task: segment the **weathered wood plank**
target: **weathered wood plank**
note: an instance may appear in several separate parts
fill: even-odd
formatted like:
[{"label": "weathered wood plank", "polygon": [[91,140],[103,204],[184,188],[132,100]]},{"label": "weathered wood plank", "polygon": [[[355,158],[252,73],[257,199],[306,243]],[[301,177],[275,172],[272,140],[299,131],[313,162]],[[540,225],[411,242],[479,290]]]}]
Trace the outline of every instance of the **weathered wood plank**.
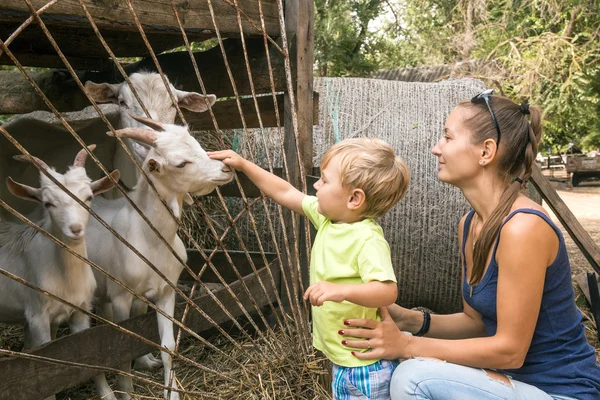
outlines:
[{"label": "weathered wood plank", "polygon": [[540,168],[534,164],[531,180],[537,190],[548,204],[561,223],[565,228],[573,240],[596,272],[600,275],[600,247],[592,239],[589,234],[582,226],[548,181],[542,174]]},{"label": "weathered wood plank", "polygon": [[[285,13],[285,28],[289,51],[292,74],[293,104],[290,97],[286,97],[284,105],[285,136],[284,145],[290,177],[290,182],[302,191],[302,169],[306,175],[312,166],[312,134],[313,120],[312,115],[313,69],[313,53],[314,3],[309,0],[297,0],[286,3]],[[301,265],[307,267],[302,272],[302,276],[297,276],[297,268],[287,265],[284,271],[289,271],[290,275],[288,279],[306,284],[308,276],[308,262],[306,250],[307,242],[305,234],[304,220],[285,209],[286,228],[292,260],[298,259]],[[292,240],[295,236],[298,240],[297,249]],[[295,220],[295,230],[291,221]],[[293,119],[296,112],[296,125]]]},{"label": "weathered wood plank", "polygon": [[[100,325],[82,332],[61,338],[36,349],[31,353],[42,356],[100,366],[117,367],[124,362],[155,349],[134,338],[105,325]],[[41,399],[67,388],[83,383],[98,373],[92,370],[69,367],[17,358],[0,358],[0,369],[2,376],[0,383],[0,399],[21,400]],[[126,321],[121,325],[155,342],[159,341],[155,311]],[[218,323],[224,323],[229,319],[207,294],[195,300],[203,311]],[[263,294],[256,275],[250,275],[243,279],[260,306],[276,301],[274,293]],[[190,313],[187,325],[198,333],[211,328],[211,325],[195,311]],[[214,293],[235,317],[242,314],[233,298],[224,289]],[[238,281],[230,285],[239,300],[249,310],[253,308],[242,286]],[[279,277],[279,265],[275,261],[270,267],[274,276]],[[258,275],[264,282],[268,281],[267,268],[262,268]],[[179,303],[175,317],[180,318],[184,306]],[[271,285],[264,284],[268,289]]]},{"label": "weathered wood plank", "polygon": [[[90,104],[69,73],[63,69],[44,72],[31,72],[32,77],[55,107],[62,112],[81,110]],[[0,114],[22,114],[38,110],[48,109],[31,85],[19,71],[0,71]],[[234,94],[227,71],[224,66],[223,57],[219,46],[204,52],[195,52],[194,56],[207,91],[219,97],[230,97]],[[158,56],[159,63],[163,71],[178,89],[200,92],[201,90],[188,53],[184,51],[164,54]],[[271,87],[267,69],[267,60],[263,41],[259,39],[246,41],[256,94],[271,93]],[[239,40],[229,39],[224,44],[227,57],[240,96],[252,94],[244,59],[243,49]],[[275,91],[280,92],[285,91],[285,77],[283,71],[283,58],[276,49],[270,47],[270,57],[274,69]],[[83,71],[78,73],[79,79],[84,83],[89,80],[98,83],[104,82],[115,83],[122,81],[120,74],[116,75],[111,72],[101,72]],[[152,59],[146,59],[129,65],[124,69],[129,74],[142,70],[157,71]]]},{"label": "weathered wood plank", "polygon": [[[23,53],[15,53],[15,56],[23,66],[33,66],[49,68],[64,68],[64,63],[57,55]],[[114,63],[110,60],[106,58],[91,57],[87,58],[77,57],[69,57],[69,61],[73,67],[73,68],[81,70],[89,70],[108,71],[114,69]],[[13,65],[12,61],[4,53],[0,58],[0,65]]]},{"label": "weathered wood plank", "polygon": [[[57,44],[75,69],[101,71],[101,62],[112,62],[108,53],[92,29],[86,28],[55,26],[51,26],[50,31]],[[9,47],[14,54],[20,53],[17,58],[22,65],[52,68],[64,68],[64,64],[57,55],[56,51],[39,26],[32,24],[15,38]],[[139,32],[119,31],[108,31],[102,30],[102,35],[112,52],[118,57],[144,57],[148,56],[148,50]],[[184,41],[181,35],[168,35],[157,33],[146,33],[147,38],[156,54],[184,45]],[[0,23],[0,38],[7,39],[18,27],[20,23]],[[203,41],[214,36],[210,31],[187,36],[190,41]],[[82,58],[91,58],[99,60],[96,65],[81,64],[78,60]],[[1,55],[0,64],[5,65],[13,65],[8,55]]]},{"label": "weathered wood plank", "polygon": [[[136,0],[131,3],[145,31],[149,33],[173,34],[180,35],[180,29],[173,11],[170,0]],[[100,1],[85,0],[85,5],[98,27],[104,30],[137,31],[133,16],[126,1],[98,0]],[[204,30],[215,31],[207,1],[196,1],[176,0],[175,5],[185,30],[193,34]],[[51,25],[78,27],[86,27],[90,25],[78,0],[61,0],[41,16],[45,24]],[[217,28],[224,33],[239,33],[236,9],[223,0],[211,1],[216,17]],[[0,21],[8,22],[23,21],[29,16],[29,9],[26,3],[22,1],[0,0]],[[279,26],[277,4],[275,0],[263,0],[263,6],[266,29],[269,35],[278,36]],[[255,0],[237,0],[238,6],[260,28],[260,17]],[[244,32],[248,35],[257,35],[260,33],[248,21],[242,18]],[[31,2],[36,10],[47,4],[47,0],[32,0]]]}]

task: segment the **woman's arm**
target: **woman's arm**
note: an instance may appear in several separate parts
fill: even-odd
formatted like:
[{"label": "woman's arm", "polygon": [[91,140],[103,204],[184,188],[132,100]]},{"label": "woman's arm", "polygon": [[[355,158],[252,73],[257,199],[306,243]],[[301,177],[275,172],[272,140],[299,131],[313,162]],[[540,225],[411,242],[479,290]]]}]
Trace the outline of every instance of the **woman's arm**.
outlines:
[{"label": "woman's arm", "polygon": [[[359,359],[426,357],[442,359],[453,363],[481,368],[517,368],[521,366],[529,348],[538,317],[543,290],[546,268],[555,259],[558,249],[558,240],[553,230],[545,221],[534,215],[518,214],[509,221],[502,230],[499,247],[496,255],[499,267],[497,302],[497,331],[495,336],[453,340],[424,337],[413,337],[409,339],[400,334],[398,327],[391,317],[381,322],[361,320],[349,320],[351,327],[364,327],[369,329],[344,329],[344,336],[370,338],[371,352],[354,354]],[[437,326],[438,332],[450,333],[452,329],[447,326],[465,320],[448,315],[448,319],[440,318],[432,319],[432,329]],[[368,348],[365,341],[348,340],[347,347]],[[465,332],[456,326],[456,332]]]},{"label": "woman's arm", "polygon": [[[460,339],[487,336],[480,314],[471,308],[463,299],[463,312],[447,315],[431,315],[431,319],[429,332],[424,336],[428,337],[444,339]],[[387,308],[392,318],[396,323],[399,329],[413,333],[418,332],[423,324],[423,313],[419,311],[409,310],[394,304]],[[458,242],[461,264],[461,287],[464,280],[464,272],[462,254],[462,247],[463,229],[467,214],[460,219],[458,230]]]}]

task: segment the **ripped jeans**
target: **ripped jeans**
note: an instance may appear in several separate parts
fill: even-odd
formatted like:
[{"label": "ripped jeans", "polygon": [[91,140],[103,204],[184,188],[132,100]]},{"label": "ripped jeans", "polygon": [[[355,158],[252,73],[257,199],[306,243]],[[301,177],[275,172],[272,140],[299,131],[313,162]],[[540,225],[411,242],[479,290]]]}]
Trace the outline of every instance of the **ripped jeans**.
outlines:
[{"label": "ripped jeans", "polygon": [[530,400],[577,400],[569,397],[549,394],[531,385],[512,380],[504,382],[490,376],[482,369],[467,367],[432,359],[415,358],[403,362],[396,368],[391,380],[390,393],[392,400]]}]

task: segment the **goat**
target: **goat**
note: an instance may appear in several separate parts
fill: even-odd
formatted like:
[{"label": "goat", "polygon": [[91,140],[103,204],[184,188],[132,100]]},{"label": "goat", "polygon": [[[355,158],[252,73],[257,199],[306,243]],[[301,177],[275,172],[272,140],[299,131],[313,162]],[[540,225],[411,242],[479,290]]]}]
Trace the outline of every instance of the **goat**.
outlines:
[{"label": "goat", "polygon": [[[35,229],[26,225],[7,222],[0,222],[0,265],[7,271],[85,310],[90,310],[96,286],[96,281],[90,266],[55,244]],[[0,322],[25,325],[25,350],[55,339],[58,324],[67,321],[72,333],[87,329],[90,325],[88,316],[84,313],[2,275],[0,279]],[[43,174],[40,174],[40,189],[18,183],[8,176],[6,183],[11,194],[23,199],[40,203],[44,205],[44,217],[38,225],[54,236],[83,257],[87,257],[85,235],[89,214],[85,209]],[[64,175],[57,172],[43,161],[36,158],[38,164],[81,200],[90,205],[93,196],[111,189],[114,185],[108,176],[92,182],[86,173],[84,165],[87,157],[86,151],[82,149],[77,155],[71,167]],[[104,399],[116,400],[103,374],[94,378],[99,393]],[[110,173],[115,181],[119,179],[119,170]],[[14,156],[21,161],[30,161],[26,156]],[[90,145],[88,149],[93,150],[96,145]]]},{"label": "goat", "polygon": [[[173,124],[176,116],[176,109],[159,74],[154,72],[138,72],[130,75],[129,79],[140,99],[150,114],[150,118],[166,124]],[[99,103],[111,102],[119,105],[120,122],[119,129],[145,127],[130,116],[145,116],[144,111],[126,82],[115,84],[87,81],[84,86],[92,98]],[[211,94],[206,96],[197,93],[178,90],[169,82],[169,87],[180,107],[197,112],[204,112],[216,102],[216,96]],[[118,145],[114,160],[114,166],[122,171],[121,182],[131,188],[137,181],[139,174],[124,150]],[[148,151],[148,147],[126,139],[127,146],[141,164],[145,159]]]},{"label": "goat", "polygon": [[[138,72],[130,75],[129,80],[148,111],[152,119],[167,124],[173,124],[176,116],[176,110],[160,75],[154,72]],[[86,81],[85,87],[92,98],[99,103],[111,102],[119,105],[119,129],[130,128],[141,128],[146,126],[136,120],[130,115],[144,116],[144,111],[126,82],[115,84]],[[204,112],[216,102],[216,96],[211,94],[205,96],[198,93],[179,90],[169,83],[169,87],[180,107],[195,112]],[[139,173],[122,147],[117,146],[113,161],[113,165],[121,171],[121,183],[130,188],[135,185],[139,177]],[[164,364],[150,353],[135,360],[134,368],[141,370],[151,370],[159,367]],[[125,143],[141,165],[145,159],[150,147],[125,138]],[[147,312],[147,304],[136,299],[134,300],[132,314],[137,315]],[[105,309],[105,314],[109,315],[111,310]]]},{"label": "goat", "polygon": [[[133,117],[138,121],[155,129],[130,128],[118,130],[117,135],[151,147],[142,166],[160,196],[167,204],[176,218],[180,218],[184,201],[190,205],[192,201],[190,193],[197,196],[208,194],[217,186],[229,182],[232,178],[232,171],[221,162],[210,159],[200,145],[189,133],[187,127],[165,124],[142,117]],[[95,221],[91,221],[88,231],[89,240],[97,245],[88,249],[89,258],[137,293],[153,301],[156,306],[170,316],[174,315],[175,291],[142,260],[114,236]],[[172,284],[176,285],[183,266],[148,227],[142,218],[125,199],[108,200],[97,197],[92,206],[95,212],[165,275]],[[186,248],[177,234],[178,225],[144,178],[140,177],[130,197],[183,261],[187,260]],[[114,320],[120,322],[140,312],[139,308],[131,308],[135,296],[102,275],[96,274],[98,286],[97,293],[100,304],[111,303]],[[158,328],[162,346],[173,352],[175,345],[172,321],[157,312]],[[165,385],[169,384],[172,367],[172,359],[169,353],[161,352]],[[131,378],[118,376],[118,388],[128,394],[133,390]],[[171,392],[170,400],[178,400],[180,395],[176,392]],[[123,370],[129,372],[132,365],[128,362],[122,366]],[[126,393],[125,399],[131,399]]]}]

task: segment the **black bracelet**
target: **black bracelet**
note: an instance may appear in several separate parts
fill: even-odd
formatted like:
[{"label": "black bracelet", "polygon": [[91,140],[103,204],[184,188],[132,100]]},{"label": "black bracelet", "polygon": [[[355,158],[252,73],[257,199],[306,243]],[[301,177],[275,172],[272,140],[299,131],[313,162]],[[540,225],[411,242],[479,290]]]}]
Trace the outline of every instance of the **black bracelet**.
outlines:
[{"label": "black bracelet", "polygon": [[420,329],[417,333],[414,334],[414,336],[423,336],[428,333],[430,327],[431,317],[430,313],[426,311],[421,311],[423,315],[424,320],[422,325]]}]

